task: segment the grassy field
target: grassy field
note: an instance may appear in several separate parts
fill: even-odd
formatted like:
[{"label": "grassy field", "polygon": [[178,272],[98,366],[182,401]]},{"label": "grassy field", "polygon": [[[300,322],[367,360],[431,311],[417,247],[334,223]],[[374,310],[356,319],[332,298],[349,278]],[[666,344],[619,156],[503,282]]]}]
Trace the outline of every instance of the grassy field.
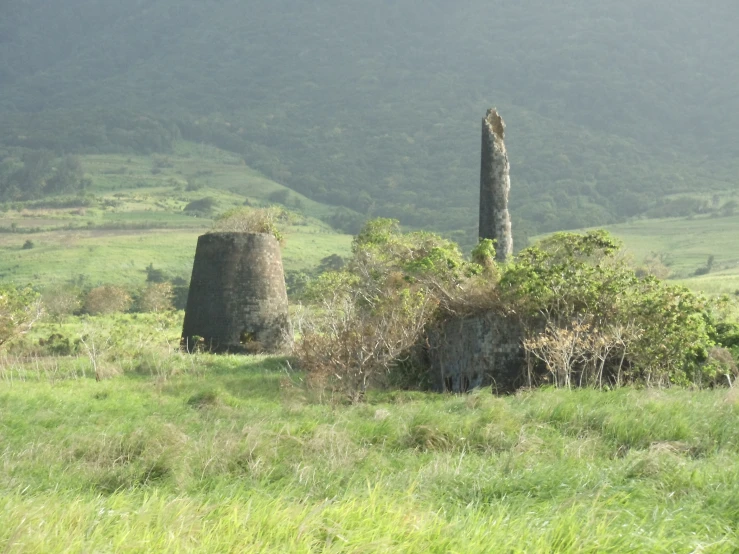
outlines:
[{"label": "grassy field", "polygon": [[[171,229],[159,229],[143,231],[111,230],[71,231],[57,231],[33,235],[34,249],[22,250],[23,236],[20,242],[17,236],[0,235],[0,251],[4,250],[0,263],[0,274],[4,280],[26,283],[48,284],[69,281],[84,275],[84,281],[91,284],[110,283],[133,285],[144,283],[146,276],[145,268],[150,264],[172,276],[189,279],[198,236],[207,230],[203,228],[199,230]],[[293,231],[288,227],[287,239],[282,252],[285,270],[306,270],[316,266],[321,258],[336,253],[348,255],[351,242],[350,236],[327,231]]]},{"label": "grassy field", "polygon": [[727,217],[704,217],[661,219],[642,219],[606,228],[620,238],[638,261],[653,252],[665,254],[675,278],[690,278],[698,267],[705,266],[708,256],[715,256],[714,268],[715,272],[732,271],[739,276],[739,215]]},{"label": "grassy field", "polygon": [[82,318],[72,324],[90,329],[126,325],[125,341],[100,354],[106,377],[96,383],[87,358],[0,359],[0,552],[453,552],[735,552],[739,547],[739,395],[734,391],[643,390],[625,389],[610,392],[538,390],[499,399],[484,390],[461,396],[396,391],[371,393],[365,404],[348,405],[307,386],[282,358],[182,354],[166,347],[164,338],[177,335],[179,318],[119,316],[117,321]]},{"label": "grassy field", "polygon": [[146,267],[150,264],[171,276],[189,279],[197,237],[208,230],[212,223],[211,216],[183,211],[189,203],[204,198],[215,200],[213,215],[247,203],[254,206],[274,205],[274,192],[293,215],[281,225],[287,237],[282,257],[287,271],[304,271],[316,267],[323,257],[333,254],[348,255],[351,237],[337,232],[318,218],[332,214],[333,208],[314,202],[266,178],[243,164],[239,157],[207,146],[182,143],[172,156],[86,156],[82,158],[83,165],[93,184],[86,201],[89,206],[57,207],[30,203],[6,205],[0,216],[0,278],[6,281],[42,285],[82,279],[89,284],[110,283],[133,285],[144,283]]}]

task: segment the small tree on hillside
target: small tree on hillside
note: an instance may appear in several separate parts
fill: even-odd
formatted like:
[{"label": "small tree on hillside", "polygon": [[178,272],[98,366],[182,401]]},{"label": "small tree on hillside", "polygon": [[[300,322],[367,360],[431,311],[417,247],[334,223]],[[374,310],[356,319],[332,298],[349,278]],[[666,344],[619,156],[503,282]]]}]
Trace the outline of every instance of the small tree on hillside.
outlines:
[{"label": "small tree on hillside", "polygon": [[125,312],[131,307],[132,299],[128,292],[121,287],[110,285],[104,285],[90,290],[85,297],[83,308],[84,312],[93,315],[98,315],[119,312]]},{"label": "small tree on hillside", "polygon": [[0,288],[0,348],[11,340],[30,331],[34,324],[41,318],[43,311],[39,295],[30,288],[19,288],[12,285],[5,285]]},{"label": "small tree on hillside", "polygon": [[61,286],[53,286],[43,291],[42,298],[46,313],[55,321],[59,323],[67,316],[72,314],[81,308],[82,304],[80,297],[80,292],[76,287],[67,285]]},{"label": "small tree on hillside", "polygon": [[167,281],[162,283],[153,283],[149,285],[142,291],[137,303],[139,311],[146,312],[152,312],[156,313],[165,311],[169,311],[173,309],[174,290],[172,284]]}]

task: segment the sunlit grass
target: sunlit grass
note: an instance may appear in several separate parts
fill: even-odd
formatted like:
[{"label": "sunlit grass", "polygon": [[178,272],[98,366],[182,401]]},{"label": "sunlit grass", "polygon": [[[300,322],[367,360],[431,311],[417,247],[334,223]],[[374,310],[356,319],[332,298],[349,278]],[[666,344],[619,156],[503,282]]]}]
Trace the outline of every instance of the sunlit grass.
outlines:
[{"label": "sunlit grass", "polygon": [[305,386],[284,358],[188,355],[169,349],[147,359],[134,330],[128,343],[113,351],[120,370],[99,382],[81,371],[84,359],[61,359],[57,374],[30,366],[22,372],[17,359],[13,380],[0,373],[0,514],[0,548],[12,552],[116,551],[383,552],[683,552],[730,552],[739,547],[735,531],[739,516],[739,398],[734,391],[643,390],[625,389],[610,392],[541,390],[498,399],[485,390],[461,396],[399,391],[371,393],[364,404],[350,405]]}]

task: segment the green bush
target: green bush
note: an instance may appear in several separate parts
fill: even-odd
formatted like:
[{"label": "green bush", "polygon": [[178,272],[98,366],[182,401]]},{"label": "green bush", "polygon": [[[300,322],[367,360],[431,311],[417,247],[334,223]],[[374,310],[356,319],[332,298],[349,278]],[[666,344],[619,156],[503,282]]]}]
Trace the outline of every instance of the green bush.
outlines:
[{"label": "green bush", "polygon": [[603,230],[584,234],[558,233],[523,251],[503,271],[499,288],[501,308],[505,307],[519,316],[529,337],[528,348],[554,376],[556,384],[561,385],[560,375],[569,386],[572,380],[603,383],[621,384],[636,381],[651,385],[675,383],[702,382],[704,365],[712,346],[709,301],[682,287],[669,285],[651,276],[639,278],[619,255],[621,244]]},{"label": "green bush", "polygon": [[43,312],[39,294],[29,287],[17,287],[13,285],[1,285],[0,290],[0,348],[16,337],[26,334],[40,318]]}]

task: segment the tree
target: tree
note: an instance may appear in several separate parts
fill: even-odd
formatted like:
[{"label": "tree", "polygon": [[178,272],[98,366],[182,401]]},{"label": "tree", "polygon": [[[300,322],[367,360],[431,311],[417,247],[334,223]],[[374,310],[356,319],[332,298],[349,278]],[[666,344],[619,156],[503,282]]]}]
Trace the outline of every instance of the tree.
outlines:
[{"label": "tree", "polygon": [[174,292],[172,284],[167,282],[149,284],[142,292],[138,300],[138,310],[144,312],[156,312],[169,311],[173,309],[173,304]]},{"label": "tree", "polygon": [[44,189],[46,185],[46,180],[52,170],[53,154],[49,151],[45,150],[27,151],[23,156],[23,167],[14,176],[13,180],[16,182],[22,196],[26,198],[32,198],[40,194]]},{"label": "tree", "polygon": [[119,312],[123,312],[129,309],[132,301],[131,297],[127,291],[120,287],[112,285],[104,285],[92,289],[86,295],[83,306],[84,312],[93,315],[98,315]]},{"label": "tree", "polygon": [[46,311],[52,319],[59,323],[67,316],[72,314],[79,310],[82,304],[79,289],[71,285],[65,285],[61,286],[54,286],[44,291],[42,297],[43,304]]},{"label": "tree", "polygon": [[84,177],[84,173],[80,159],[76,156],[68,155],[57,161],[56,166],[52,175],[46,182],[43,192],[46,194],[56,194],[81,190],[88,184]]},{"label": "tree", "polygon": [[19,288],[12,285],[2,285],[0,289],[0,347],[4,346],[11,340],[28,332],[40,318],[43,312],[39,295],[29,287]]},{"label": "tree", "polygon": [[198,215],[207,216],[211,214],[217,202],[214,197],[205,197],[200,199],[191,201],[184,207],[184,211]]}]

